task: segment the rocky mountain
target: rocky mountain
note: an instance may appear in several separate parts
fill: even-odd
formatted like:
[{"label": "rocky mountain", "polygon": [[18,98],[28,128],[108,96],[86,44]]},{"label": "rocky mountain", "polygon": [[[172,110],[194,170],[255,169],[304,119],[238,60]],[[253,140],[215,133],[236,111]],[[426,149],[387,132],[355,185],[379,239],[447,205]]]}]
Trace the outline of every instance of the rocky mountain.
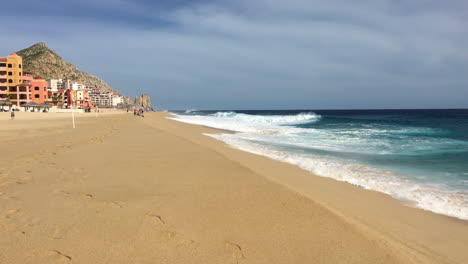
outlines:
[{"label": "rocky mountain", "polygon": [[123,96],[123,103],[127,105],[133,105],[134,103],[134,99],[133,101],[132,97],[128,96]]},{"label": "rocky mountain", "polygon": [[112,88],[102,80],[91,74],[80,71],[72,64],[63,60],[56,52],[48,48],[45,43],[38,43],[30,47],[17,52],[17,54],[23,58],[23,68],[25,71],[29,71],[46,79],[68,79],[76,81],[90,87],[99,88],[103,91],[114,92]]},{"label": "rocky mountain", "polygon": [[135,106],[138,107],[142,107],[148,109],[149,109],[153,108],[150,96],[147,94],[143,94],[138,96],[135,98]]},{"label": "rocky mountain", "polygon": [[135,100],[128,96],[124,96],[123,98],[123,102],[117,105],[117,108],[124,109],[131,109],[129,110],[135,109],[139,109],[142,107],[146,109],[147,110],[154,110],[152,105],[150,96],[146,94],[143,94],[136,97]]}]

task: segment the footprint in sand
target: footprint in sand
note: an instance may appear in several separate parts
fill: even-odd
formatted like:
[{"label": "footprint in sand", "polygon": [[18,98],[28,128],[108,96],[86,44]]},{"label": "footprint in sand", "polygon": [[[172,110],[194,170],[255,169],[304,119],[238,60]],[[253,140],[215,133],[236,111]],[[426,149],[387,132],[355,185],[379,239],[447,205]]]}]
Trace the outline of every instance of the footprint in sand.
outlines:
[{"label": "footprint in sand", "polygon": [[194,240],[188,239],[181,239],[176,242],[175,251],[176,249],[176,254],[182,257],[184,257],[184,256],[189,258],[192,256],[196,255],[196,253],[198,249],[198,242],[197,244]]},{"label": "footprint in sand", "polygon": [[23,182],[24,182],[33,180],[35,178],[32,176],[26,176],[24,177],[23,177],[19,180]]},{"label": "footprint in sand", "polygon": [[171,240],[172,240],[176,237],[177,233],[173,231],[164,231],[163,233],[166,238],[166,239]]},{"label": "footprint in sand", "polygon": [[94,195],[93,194],[85,193],[80,193],[80,195],[87,198],[92,199],[94,198]]},{"label": "footprint in sand", "polygon": [[156,223],[161,224],[165,224],[165,220],[160,216],[155,214],[154,214],[149,213],[145,214],[145,216],[151,219]]},{"label": "footprint in sand", "polygon": [[20,211],[20,209],[12,209],[6,212],[8,213],[5,214],[5,218],[11,218],[15,215],[17,215]]},{"label": "footprint in sand", "polygon": [[68,262],[72,260],[72,258],[71,256],[61,252],[61,251],[53,249],[54,250],[49,250],[49,254],[48,255],[55,258],[57,260],[66,261]]},{"label": "footprint in sand", "polygon": [[51,237],[51,239],[55,240],[59,240],[64,238],[68,230],[66,228],[60,227],[55,227],[54,231]]},{"label": "footprint in sand", "polygon": [[124,207],[120,204],[114,201],[104,201],[102,202],[109,206],[113,208],[120,208]]},{"label": "footprint in sand", "polygon": [[101,137],[93,137],[91,140],[91,142],[96,143],[103,143],[103,138]]},{"label": "footprint in sand", "polygon": [[225,250],[234,260],[238,261],[245,258],[241,246],[235,243],[229,242],[225,242]]},{"label": "footprint in sand", "polygon": [[26,234],[26,232],[24,231],[17,231],[15,234],[18,236],[25,236]]}]

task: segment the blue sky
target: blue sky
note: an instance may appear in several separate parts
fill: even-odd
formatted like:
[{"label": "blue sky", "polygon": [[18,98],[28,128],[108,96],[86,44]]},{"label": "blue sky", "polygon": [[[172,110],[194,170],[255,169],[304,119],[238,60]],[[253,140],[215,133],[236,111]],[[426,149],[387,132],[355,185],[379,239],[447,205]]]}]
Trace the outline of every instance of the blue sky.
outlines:
[{"label": "blue sky", "polygon": [[78,66],[81,70],[95,74],[123,93],[132,96],[141,93],[150,93],[156,107],[164,109],[340,109],[373,108],[468,108],[468,2],[459,0],[448,1],[432,0],[363,0],[359,1],[271,0],[205,0],[199,1],[177,0],[82,0],[78,1],[64,0],[24,0],[3,2],[1,7],[11,15],[0,14],[0,49],[4,55],[28,47],[37,42],[45,42],[66,60]]}]

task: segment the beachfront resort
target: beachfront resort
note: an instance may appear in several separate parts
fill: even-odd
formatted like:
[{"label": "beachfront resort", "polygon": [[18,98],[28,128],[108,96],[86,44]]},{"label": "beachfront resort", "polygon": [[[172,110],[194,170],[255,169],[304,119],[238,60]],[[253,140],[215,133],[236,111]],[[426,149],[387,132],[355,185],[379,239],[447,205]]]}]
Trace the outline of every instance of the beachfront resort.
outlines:
[{"label": "beachfront resort", "polygon": [[60,111],[63,109],[79,109],[82,111],[89,111],[96,108],[109,108],[116,107],[124,102],[123,96],[114,92],[101,91],[101,89],[94,87],[89,87],[77,81],[68,79],[45,79],[32,72],[24,71],[22,57],[15,53],[13,53],[5,57],[0,58],[0,111],[9,111],[12,109],[16,111],[29,111],[33,112],[46,111]]}]

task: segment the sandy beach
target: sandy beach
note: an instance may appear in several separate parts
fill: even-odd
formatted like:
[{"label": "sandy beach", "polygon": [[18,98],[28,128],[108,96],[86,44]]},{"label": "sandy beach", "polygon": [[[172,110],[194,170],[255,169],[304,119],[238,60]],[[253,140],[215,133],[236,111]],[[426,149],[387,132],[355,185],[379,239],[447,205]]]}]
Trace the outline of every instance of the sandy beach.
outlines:
[{"label": "sandy beach", "polygon": [[145,118],[135,117],[131,113],[87,114],[77,115],[77,129],[72,128],[69,114],[18,113],[14,121],[8,120],[9,113],[0,113],[0,128],[2,157],[0,171],[0,263],[272,263],[468,263],[468,222],[407,206],[389,196],[330,179],[316,176],[295,166],[237,150],[202,133],[221,133],[210,128],[182,123],[168,119],[168,113],[147,113]]}]

